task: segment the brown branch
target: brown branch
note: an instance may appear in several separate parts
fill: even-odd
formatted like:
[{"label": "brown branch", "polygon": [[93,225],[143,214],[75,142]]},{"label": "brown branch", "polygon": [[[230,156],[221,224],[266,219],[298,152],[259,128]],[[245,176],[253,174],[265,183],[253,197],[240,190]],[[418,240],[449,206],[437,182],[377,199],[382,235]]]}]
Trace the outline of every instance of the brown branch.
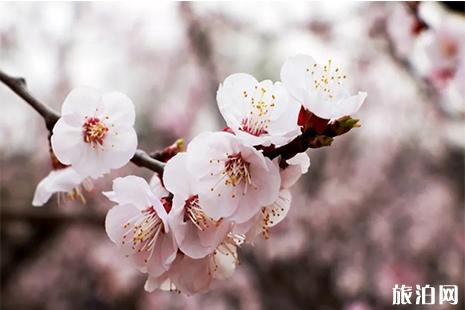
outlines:
[{"label": "brown branch", "polygon": [[309,113],[311,115],[303,128],[302,134],[298,136],[293,140],[287,144],[277,148],[265,149],[263,153],[268,158],[273,159],[280,156],[283,161],[289,159],[300,153],[304,152],[310,148],[319,148],[327,146],[330,146],[336,136],[342,135],[354,128],[360,127],[359,120],[354,119],[349,116],[342,117],[332,122],[328,120],[321,119]]},{"label": "brown branch", "polygon": [[0,81],[7,85],[11,90],[25,101],[37,111],[43,118],[46,124],[47,129],[50,131],[52,130],[54,125],[58,120],[60,116],[58,112],[55,111],[47,105],[40,101],[34,97],[28,92],[26,82],[24,78],[20,78],[12,77],[0,70]]},{"label": "brown branch", "polygon": [[[14,93],[20,97],[38,112],[44,119],[47,129],[51,132],[55,124],[60,117],[59,113],[54,110],[44,103],[37,99],[28,91],[25,79],[10,76],[0,70],[0,81],[10,88]],[[138,166],[147,168],[157,173],[162,174],[164,169],[164,163],[149,156],[145,151],[138,149],[131,160],[135,164]]]}]

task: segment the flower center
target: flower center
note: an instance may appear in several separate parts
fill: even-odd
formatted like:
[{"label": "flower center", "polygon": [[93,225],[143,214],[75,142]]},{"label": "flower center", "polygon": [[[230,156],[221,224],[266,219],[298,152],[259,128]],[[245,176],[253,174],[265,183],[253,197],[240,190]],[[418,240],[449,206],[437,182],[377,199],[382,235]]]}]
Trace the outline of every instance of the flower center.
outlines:
[{"label": "flower center", "polygon": [[259,136],[267,133],[268,126],[271,121],[270,118],[271,112],[276,105],[276,99],[275,95],[270,93],[265,87],[258,88],[256,85],[254,94],[250,95],[247,91],[243,90],[243,95],[246,100],[249,99],[250,101],[249,111],[246,117],[242,119],[241,124],[240,130],[241,130],[255,136]]},{"label": "flower center", "polygon": [[252,184],[251,177],[249,169],[250,164],[243,159],[240,153],[233,155],[228,155],[227,159],[225,162],[225,166],[224,173],[226,177],[225,185],[231,185],[234,187],[239,184],[243,181],[246,184]]},{"label": "flower center", "polygon": [[136,252],[146,252],[150,255],[145,260],[146,263],[151,257],[157,239],[160,233],[164,231],[164,226],[162,221],[152,206],[149,206],[127,222],[122,227],[127,231],[123,236],[122,244],[124,245],[129,239],[132,244],[132,250]]},{"label": "flower center", "polygon": [[313,82],[312,88],[316,91],[323,95],[326,99],[333,102],[338,94],[337,93],[342,83],[342,81],[346,79],[346,75],[341,73],[339,67],[332,67],[332,61],[330,58],[327,63],[322,66],[316,63],[311,67],[306,68],[306,72],[310,74],[310,78]]},{"label": "flower center", "polygon": [[445,41],[441,42],[440,47],[442,53],[446,58],[450,58],[454,57],[457,53],[458,51],[458,47],[456,42],[452,40],[448,39],[450,40],[443,40]]},{"label": "flower center", "polygon": [[106,126],[99,118],[93,117],[86,117],[85,123],[82,125],[83,131],[83,138],[86,143],[90,143],[93,146],[97,145],[103,146],[103,140],[108,132],[108,128]]},{"label": "flower center", "polygon": [[191,221],[201,232],[209,228],[209,224],[213,223],[214,221],[213,219],[206,215],[204,211],[200,208],[198,195],[193,195],[188,198],[185,202],[185,206],[184,221]]}]

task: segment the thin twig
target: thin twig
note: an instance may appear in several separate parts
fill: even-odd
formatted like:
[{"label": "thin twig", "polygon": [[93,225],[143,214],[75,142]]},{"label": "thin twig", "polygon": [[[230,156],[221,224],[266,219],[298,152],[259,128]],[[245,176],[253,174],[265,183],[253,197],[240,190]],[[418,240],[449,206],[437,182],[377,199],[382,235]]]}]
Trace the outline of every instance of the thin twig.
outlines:
[{"label": "thin twig", "polygon": [[12,90],[16,94],[24,100],[40,114],[43,118],[46,124],[47,129],[50,131],[52,130],[54,125],[60,117],[59,113],[55,111],[47,105],[37,99],[31,95],[27,89],[26,80],[23,78],[19,78],[10,76],[0,70],[0,80]]},{"label": "thin twig", "polygon": [[[60,117],[59,113],[52,109],[51,107],[37,99],[27,90],[26,82],[24,78],[12,77],[0,70],[0,81],[2,82],[38,112],[44,119],[47,129],[51,132],[55,124]],[[147,168],[157,173],[162,174],[164,169],[164,163],[149,156],[145,151],[138,149],[131,160],[131,161],[138,166]]]}]

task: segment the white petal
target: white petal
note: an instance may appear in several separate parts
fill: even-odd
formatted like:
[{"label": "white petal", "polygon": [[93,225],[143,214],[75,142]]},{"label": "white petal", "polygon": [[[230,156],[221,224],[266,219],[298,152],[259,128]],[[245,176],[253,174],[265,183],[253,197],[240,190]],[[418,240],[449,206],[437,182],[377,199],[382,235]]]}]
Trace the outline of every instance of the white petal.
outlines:
[{"label": "white petal", "polygon": [[101,93],[97,90],[93,88],[89,87],[79,87],[74,89],[69,93],[64,102],[62,108],[62,115],[71,114],[77,114],[83,117],[88,116],[90,117],[95,116],[99,108],[101,109]]},{"label": "white petal", "polygon": [[272,205],[265,207],[269,216],[268,220],[268,227],[272,227],[276,225],[282,221],[287,215],[291,205],[292,196],[289,190],[283,189],[285,190],[281,190],[277,199]]},{"label": "white petal", "polygon": [[84,143],[79,145],[80,157],[72,162],[73,168],[83,177],[88,177],[97,178],[110,171],[109,163],[105,161],[104,154],[103,150],[97,148],[97,147],[94,148],[90,145],[92,144]]},{"label": "white petal", "polygon": [[134,124],[135,118],[135,112],[134,105],[130,98],[124,94],[119,92],[109,92],[102,95],[103,108],[105,116],[108,116],[108,122],[114,124],[123,124],[131,126]]},{"label": "white petal", "polygon": [[354,114],[359,110],[365,99],[368,93],[364,92],[360,92],[356,95],[354,95],[340,101],[335,105],[337,106],[334,110],[333,114],[331,115],[331,119],[336,119],[345,116]]},{"label": "white petal", "polygon": [[86,146],[83,138],[82,127],[74,127],[67,124],[63,118],[60,118],[53,128],[53,133],[51,138],[51,142],[53,151],[61,163],[65,164],[69,164],[73,163],[78,160],[81,156],[83,151]]},{"label": "white petal", "polygon": [[35,206],[40,206],[48,201],[52,194],[59,192],[69,192],[75,187],[79,185],[82,180],[82,178],[70,167],[62,169],[51,171],[48,176],[41,180],[37,186],[34,196],[32,204]]},{"label": "white petal", "polygon": [[119,246],[122,246],[123,236],[126,232],[124,225],[132,218],[140,214],[140,212],[137,208],[132,205],[128,204],[121,205],[117,205],[109,210],[106,216],[105,223],[105,229],[108,236],[113,242]]},{"label": "white petal", "polygon": [[311,69],[316,63],[313,58],[307,55],[297,55],[290,58],[286,61],[282,67],[281,72],[281,79],[290,94],[297,100],[302,104],[304,99],[303,97],[307,90],[310,85],[308,78],[308,74],[307,69],[310,68]]},{"label": "white petal", "polygon": [[149,275],[144,285],[144,290],[148,292],[152,292],[158,289],[165,291],[175,290],[176,288],[174,284],[169,278],[169,272],[167,272],[157,277],[154,277]]},{"label": "white petal", "polygon": [[310,160],[309,156],[305,153],[299,153],[292,158],[287,160],[288,166],[285,168],[280,170],[281,180],[281,188],[289,188],[297,182],[301,175],[307,172],[310,166]]},{"label": "white petal", "polygon": [[172,158],[168,161],[166,165],[164,170],[163,177],[164,184],[168,191],[174,194],[186,197],[191,194],[190,181],[190,175],[186,165],[187,165],[187,161],[188,153],[178,153]]},{"label": "white petal", "polygon": [[151,205],[152,201],[151,197],[153,194],[149,186],[146,181],[142,178],[135,176],[131,175],[129,176],[116,178],[113,182],[113,191],[115,194],[115,200],[120,204],[130,204],[136,207],[141,210]]},{"label": "white petal", "polygon": [[235,256],[237,256],[237,248],[234,246],[226,248],[224,245],[220,245],[214,255],[214,260],[216,263],[216,269],[214,269],[213,277],[220,280],[224,280],[231,277],[235,271],[237,260],[236,262]]},{"label": "white petal", "polygon": [[156,197],[165,197],[169,195],[169,193],[162,184],[159,175],[156,173],[155,172],[149,183],[151,189],[153,193],[154,193]]},{"label": "white petal", "polygon": [[112,169],[116,169],[120,168],[129,162],[134,155],[137,147],[137,135],[135,131],[132,127],[125,125],[119,125],[121,126],[116,126],[110,129],[103,141],[103,145],[102,156],[103,165]]},{"label": "white petal", "polygon": [[254,89],[258,82],[253,76],[243,73],[237,73],[229,76],[225,79],[222,85],[220,85],[217,95],[217,100],[219,109],[229,127],[238,128],[242,119],[247,113],[250,104],[248,98],[244,96],[244,91],[251,96]]}]

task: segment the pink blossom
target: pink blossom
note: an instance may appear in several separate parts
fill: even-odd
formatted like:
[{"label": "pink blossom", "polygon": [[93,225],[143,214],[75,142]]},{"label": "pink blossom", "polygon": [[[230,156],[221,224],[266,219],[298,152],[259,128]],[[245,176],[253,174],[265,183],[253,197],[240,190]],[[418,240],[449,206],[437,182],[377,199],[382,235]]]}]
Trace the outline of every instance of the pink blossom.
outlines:
[{"label": "pink blossom", "polygon": [[116,92],[102,93],[92,88],[82,87],[72,90],[64,101],[62,108],[62,116],[54,126],[51,142],[54,153],[60,162],[66,165],[72,165],[76,172],[83,177],[98,177],[114,169],[120,168],[128,162],[134,154],[137,146],[137,136],[133,127],[135,116],[134,106],[132,102],[126,95]]},{"label": "pink blossom", "polygon": [[270,159],[264,157],[262,153],[253,148],[242,144],[238,138],[232,134],[224,132],[207,132],[197,136],[187,147],[188,161],[188,168],[196,180],[194,189],[202,203],[202,208],[206,214],[216,220],[221,218],[239,223],[249,220],[260,210],[261,206],[271,204],[278,197],[280,182],[279,170]]},{"label": "pink blossom", "polygon": [[295,100],[311,112],[321,118],[326,119],[335,119],[356,113],[363,103],[366,97],[366,92],[360,92],[355,95],[351,95],[344,85],[346,81],[346,74],[341,72],[340,68],[333,64],[331,58],[326,64],[322,65],[318,64],[313,58],[307,55],[298,55],[288,59],[281,68],[281,78],[288,91]]},{"label": "pink blossom", "polygon": [[232,229],[232,223],[222,219],[218,220],[214,220],[204,212],[202,202],[197,193],[193,190],[196,179],[195,175],[189,174],[187,164],[187,159],[188,155],[185,153],[179,153],[169,160],[165,168],[163,178],[166,188],[174,195],[173,202],[173,207],[171,211],[170,224],[180,249],[188,256],[195,258],[201,258],[213,252],[220,243]]},{"label": "pink blossom", "polygon": [[149,275],[144,287],[146,291],[151,292],[157,289],[164,291],[177,291],[189,295],[201,292],[206,292],[209,288],[213,280],[224,280],[232,276],[238,263],[237,248],[243,241],[242,236],[229,234],[224,239],[212,253],[200,259],[194,259],[179,252],[169,270],[158,276]]},{"label": "pink blossom", "polygon": [[229,127],[242,142],[247,145],[268,145],[272,144],[279,146],[287,143],[301,133],[297,123],[297,119],[301,105],[290,99],[288,94],[283,85],[279,82],[274,83],[269,80],[259,82],[251,75],[242,73],[239,73],[228,76],[220,86],[217,93],[217,100],[220,111]]},{"label": "pink blossom", "polygon": [[435,85],[439,88],[445,87],[454,76],[460,62],[460,57],[465,47],[465,23],[459,18],[451,16],[444,16],[442,21],[436,26],[425,32],[419,39],[417,45],[418,59],[424,59],[424,62],[417,61],[418,70]]},{"label": "pink blossom", "polygon": [[[269,239],[269,228],[270,228],[280,223],[287,215],[290,209],[292,199],[292,195],[289,188],[297,182],[301,175],[306,173],[310,165],[310,159],[306,153],[300,153],[286,161],[287,165],[286,167],[280,169],[281,183],[279,194],[276,200],[271,204],[263,207],[260,212],[248,221],[238,225],[234,228],[236,232],[245,234],[247,242],[252,243],[258,234],[261,232],[265,239]],[[278,159],[273,161],[278,167]]]},{"label": "pink blossom", "polygon": [[105,224],[107,233],[111,240],[120,247],[123,253],[127,256],[132,258],[141,271],[146,272],[153,276],[158,276],[167,271],[174,260],[178,249],[174,236],[169,226],[168,213],[161,201],[161,197],[156,196],[145,180],[139,177],[133,176],[128,176],[123,178],[118,178],[113,181],[113,191],[104,193],[109,199],[118,204],[108,212]]}]

